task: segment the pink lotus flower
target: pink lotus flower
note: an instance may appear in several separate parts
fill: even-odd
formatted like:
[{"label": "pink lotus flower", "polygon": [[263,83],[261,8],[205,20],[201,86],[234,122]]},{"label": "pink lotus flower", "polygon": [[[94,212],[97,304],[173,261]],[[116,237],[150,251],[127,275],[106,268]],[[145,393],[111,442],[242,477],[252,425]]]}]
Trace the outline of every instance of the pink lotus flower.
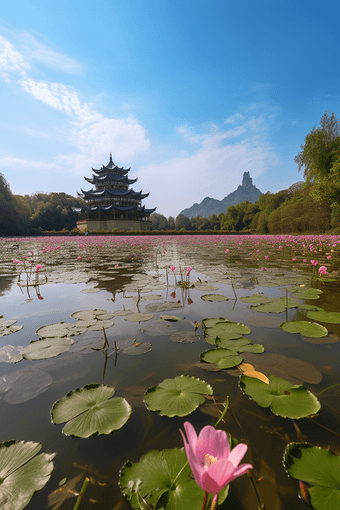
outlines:
[{"label": "pink lotus flower", "polygon": [[77,259],[78,260],[80,261],[81,260],[81,256],[78,256]]},{"label": "pink lotus flower", "polygon": [[204,491],[214,494],[218,493],[235,478],[244,474],[253,466],[249,464],[239,464],[247,450],[247,445],[240,443],[231,451],[229,441],[226,432],[218,430],[211,426],[207,426],[202,429],[198,437],[191,423],[185,421],[184,426],[188,442],[186,440],[184,433],[180,430],[182,436],[187,457],[194,477],[197,483]]},{"label": "pink lotus flower", "polygon": [[172,265],[169,266],[171,270],[172,271],[174,272],[176,268],[176,267]]},{"label": "pink lotus flower", "polygon": [[330,255],[328,255],[327,258],[329,260],[333,257]]},{"label": "pink lotus flower", "polygon": [[37,264],[36,267],[36,272],[37,272],[44,266],[41,264]]},{"label": "pink lotus flower", "polygon": [[229,253],[229,249],[226,249],[225,252],[226,254]]},{"label": "pink lotus flower", "polygon": [[328,274],[327,269],[327,267],[325,266],[321,266],[319,269],[319,274],[322,275],[326,275]]},{"label": "pink lotus flower", "polygon": [[188,266],[187,269],[187,275],[188,277],[192,269],[192,267]]},{"label": "pink lotus flower", "polygon": [[314,266],[318,265],[318,261],[316,260],[310,260],[311,264]]}]

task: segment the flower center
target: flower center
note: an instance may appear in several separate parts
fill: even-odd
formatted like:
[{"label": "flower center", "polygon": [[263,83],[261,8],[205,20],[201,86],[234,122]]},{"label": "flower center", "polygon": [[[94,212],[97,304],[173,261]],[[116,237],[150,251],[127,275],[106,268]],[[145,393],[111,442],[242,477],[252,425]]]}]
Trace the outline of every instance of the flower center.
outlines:
[{"label": "flower center", "polygon": [[215,457],[209,454],[206,454],[204,459],[205,461],[205,465],[208,467],[210,467],[213,463],[217,461],[217,457]]}]

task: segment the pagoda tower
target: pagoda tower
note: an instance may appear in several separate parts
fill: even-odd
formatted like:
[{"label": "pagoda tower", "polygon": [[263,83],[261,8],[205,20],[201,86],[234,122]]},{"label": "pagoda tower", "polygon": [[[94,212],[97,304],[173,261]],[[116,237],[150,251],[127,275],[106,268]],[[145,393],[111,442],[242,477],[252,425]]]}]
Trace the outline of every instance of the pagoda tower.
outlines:
[{"label": "pagoda tower", "polygon": [[152,223],[148,216],[157,209],[147,209],[141,204],[144,198],[148,197],[149,193],[136,192],[128,187],[135,183],[137,179],[129,179],[128,176],[129,169],[119,168],[112,160],[112,156],[110,153],[110,160],[107,165],[98,170],[92,168],[93,173],[92,178],[85,177],[85,180],[95,187],[87,191],[82,191],[77,195],[87,203],[79,207],[72,208],[79,214],[77,225],[78,229],[82,231],[99,231],[103,230],[110,231],[117,229],[126,231],[129,230],[152,230]]}]

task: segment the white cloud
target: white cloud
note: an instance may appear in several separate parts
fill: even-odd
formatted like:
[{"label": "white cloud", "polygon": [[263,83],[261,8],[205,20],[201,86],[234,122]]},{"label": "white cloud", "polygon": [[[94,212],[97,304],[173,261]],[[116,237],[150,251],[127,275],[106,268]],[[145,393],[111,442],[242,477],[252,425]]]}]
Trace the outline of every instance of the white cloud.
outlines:
[{"label": "white cloud", "polygon": [[17,71],[24,75],[26,70],[30,69],[29,64],[25,60],[23,56],[19,53],[9,41],[0,35],[0,69],[4,71],[3,78],[7,81],[9,80],[7,71]]},{"label": "white cloud", "polygon": [[[277,164],[276,156],[266,141],[264,119],[258,118],[248,120],[234,129],[226,131],[216,128],[214,133],[208,133],[203,137],[201,145],[196,151],[181,158],[172,158],[162,163],[147,165],[138,171],[139,181],[143,183],[143,188],[151,193],[147,206],[157,206],[157,212],[167,216],[177,214],[182,210],[202,201],[207,196],[220,200],[233,191],[241,184],[243,172],[249,171],[256,184],[256,177],[267,170],[269,166]],[[238,141],[230,142],[234,137],[243,137]],[[183,135],[187,137],[187,132],[183,129]]]},{"label": "white cloud", "polygon": [[31,168],[41,170],[46,170],[59,169],[60,167],[58,164],[54,163],[39,161],[28,160],[10,156],[6,156],[1,158],[0,159],[0,164],[2,167],[19,168],[25,168],[29,169]]},{"label": "white cloud", "polygon": [[25,32],[26,33],[21,33],[16,36],[21,49],[27,60],[31,62],[37,62],[41,64],[44,64],[51,68],[58,69],[62,71],[75,74],[81,70],[82,66],[78,61],[50,48],[33,37],[31,33]]}]

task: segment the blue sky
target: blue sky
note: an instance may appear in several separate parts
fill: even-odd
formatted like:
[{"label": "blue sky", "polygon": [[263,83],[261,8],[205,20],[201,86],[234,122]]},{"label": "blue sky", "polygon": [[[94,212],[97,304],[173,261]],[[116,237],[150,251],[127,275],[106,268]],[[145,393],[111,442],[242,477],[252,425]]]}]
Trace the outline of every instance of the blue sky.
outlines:
[{"label": "blue sky", "polygon": [[74,196],[82,189],[87,190],[91,187],[82,177],[92,175],[91,169],[108,163],[110,152],[117,166],[131,167],[130,178],[139,177],[133,189],[151,193],[145,206],[156,207],[159,214],[176,216],[181,210],[209,196],[221,200],[241,183],[243,172],[250,171],[254,184],[263,192],[276,192],[304,179],[293,160],[306,136],[326,111],[340,115],[339,1],[208,0],[34,0],[4,0],[0,6],[0,169],[15,194],[30,194],[40,191],[63,191]]}]

